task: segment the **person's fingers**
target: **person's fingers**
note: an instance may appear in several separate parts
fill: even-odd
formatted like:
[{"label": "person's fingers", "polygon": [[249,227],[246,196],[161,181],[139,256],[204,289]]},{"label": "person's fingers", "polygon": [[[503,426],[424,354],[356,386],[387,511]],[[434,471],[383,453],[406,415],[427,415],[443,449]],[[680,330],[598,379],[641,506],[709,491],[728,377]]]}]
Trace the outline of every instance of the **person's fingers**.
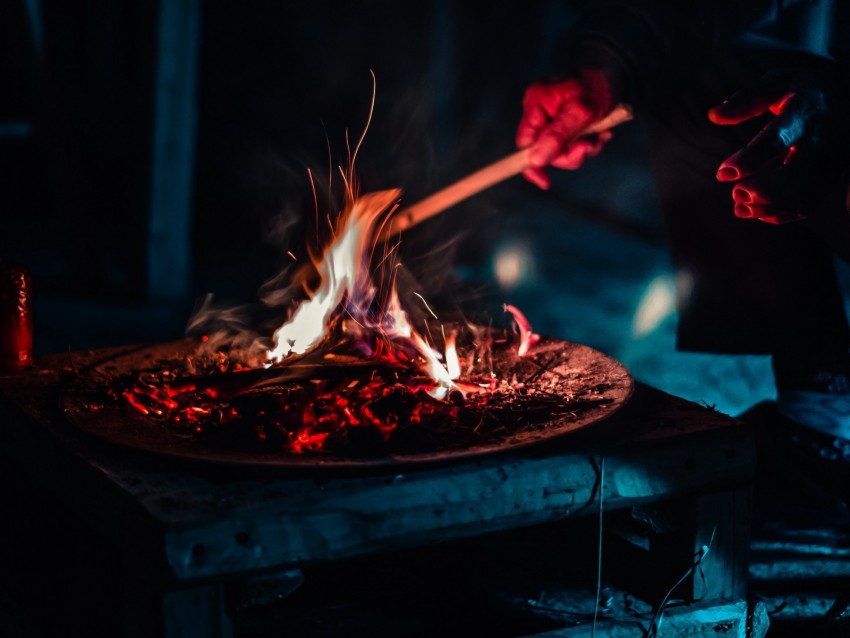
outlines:
[{"label": "person's fingers", "polygon": [[752,219],[774,225],[790,223],[805,219],[805,215],[800,210],[792,210],[780,209],[772,205],[764,205],[752,203],[750,204],[737,204],[734,208],[734,212],[737,217],[744,219]]},{"label": "person's fingers", "polygon": [[803,219],[811,198],[817,196],[818,167],[810,161],[808,147],[804,145],[804,150],[791,156],[789,160],[775,165],[770,169],[740,181],[732,190],[735,215],[742,218],[751,218],[770,223],[787,223]]},{"label": "person's fingers", "polygon": [[750,206],[746,204],[737,203],[734,207],[734,212],[735,216],[740,218],[747,219],[753,217],[753,213]]},{"label": "person's fingers", "polygon": [[548,190],[551,184],[551,181],[547,173],[541,167],[529,167],[522,172],[523,177],[543,190]]},{"label": "person's fingers", "polygon": [[589,143],[579,142],[570,147],[567,151],[559,155],[552,159],[551,166],[561,169],[574,170],[580,167],[583,163],[588,153]]},{"label": "person's fingers", "polygon": [[781,111],[765,128],[771,130],[771,135],[778,140],[777,145],[787,150],[801,140],[806,133],[811,113],[811,109],[805,96],[792,95],[784,104]]},{"label": "person's fingers", "polygon": [[812,160],[814,153],[809,145],[803,144],[794,147],[795,151],[787,155],[782,161],[771,164],[758,173],[738,182],[732,190],[732,197],[735,203],[766,205],[777,205],[783,208],[805,208],[811,198],[817,195],[817,185],[821,180],[822,167]]},{"label": "person's fingers", "polygon": [[774,130],[765,128],[743,148],[739,150],[721,163],[716,176],[719,181],[736,181],[747,177],[763,169],[768,165],[782,159],[788,153],[788,148]]},{"label": "person's fingers", "polygon": [[792,149],[801,139],[805,130],[805,119],[799,110],[787,109],[771,121],[744,147],[722,162],[715,177],[720,181],[736,181],[747,177],[778,161],[783,161]]},{"label": "person's fingers", "polygon": [[778,115],[784,111],[789,101],[796,95],[792,92],[788,92],[782,97],[770,106],[769,111],[775,115]]},{"label": "person's fingers", "polygon": [[543,130],[531,147],[529,158],[529,165],[536,167],[541,167],[549,165],[553,159],[566,151],[572,138],[569,130],[561,121],[555,121]]},{"label": "person's fingers", "polygon": [[725,160],[720,166],[716,174],[716,179],[721,182],[738,181],[742,176],[738,168],[730,164],[731,157]]},{"label": "person's fingers", "polygon": [[537,83],[530,86],[526,91],[523,98],[523,114],[517,129],[516,142],[518,147],[523,148],[535,142],[540,134],[560,113],[565,104],[579,101],[583,87],[575,80],[570,79],[556,84]]},{"label": "person's fingers", "polygon": [[607,141],[611,139],[612,135],[608,130],[597,135],[585,137],[578,140],[568,147],[566,151],[552,158],[550,164],[557,168],[570,170],[574,170],[580,167],[587,158],[597,156],[601,151]]},{"label": "person's fingers", "polygon": [[544,166],[551,163],[553,159],[567,150],[574,142],[576,136],[592,121],[593,117],[589,110],[581,104],[573,103],[564,106],[555,119],[541,131],[537,139],[532,146],[529,161],[532,166]]},{"label": "person's fingers", "polygon": [[732,194],[733,200],[736,204],[768,204],[772,201],[763,194],[753,187],[743,186],[740,183],[733,188]]},{"label": "person's fingers", "polygon": [[534,105],[525,110],[517,129],[516,141],[517,147],[524,148],[530,145],[536,140],[544,126],[550,122],[550,118],[541,105]]},{"label": "person's fingers", "polygon": [[813,117],[821,107],[819,94],[802,92],[798,94],[789,93],[771,107],[771,111],[776,110],[777,114],[747,145],[721,163],[716,176],[718,180],[724,182],[741,180],[766,168],[769,164],[781,161],[787,164],[799,150],[820,143],[817,125]]},{"label": "person's fingers", "polygon": [[523,98],[523,107],[525,111],[534,105],[543,108],[551,118],[559,111],[562,104],[579,99],[584,89],[578,81],[571,79],[556,83],[536,83],[527,88]]},{"label": "person's fingers", "polygon": [[587,157],[595,157],[601,152],[606,143],[613,138],[613,132],[608,129],[597,134],[592,142],[591,146],[588,150]]},{"label": "person's fingers", "polygon": [[761,115],[770,109],[786,93],[789,81],[785,73],[780,70],[766,73],[754,86],[744,88],[736,92],[724,101],[708,111],[708,117],[714,123],[720,125],[734,125]]},{"label": "person's fingers", "polygon": [[550,179],[544,169],[550,165],[560,168],[574,169],[579,167],[586,157],[594,156],[600,152],[602,147],[612,136],[609,131],[577,141],[576,137],[596,118],[591,107],[583,102],[588,89],[575,79],[554,84],[539,83],[527,88],[523,101],[523,113],[516,134],[516,145],[521,148],[529,148],[529,165],[523,174],[526,179],[543,189],[550,188]]},{"label": "person's fingers", "polygon": [[804,220],[807,217],[799,211],[793,210],[778,210],[772,207],[767,207],[753,206],[753,218],[761,222],[773,225],[787,224]]},{"label": "person's fingers", "polygon": [[537,137],[541,129],[549,122],[550,118],[541,102],[552,98],[544,84],[534,84],[526,89],[523,99],[523,112],[517,130],[516,140],[517,146],[522,148],[531,144]]},{"label": "person's fingers", "polygon": [[773,97],[759,96],[752,96],[749,101],[740,103],[729,100],[709,110],[708,115],[709,120],[715,124],[722,125],[735,125],[761,115],[768,111],[770,107],[775,101]]}]

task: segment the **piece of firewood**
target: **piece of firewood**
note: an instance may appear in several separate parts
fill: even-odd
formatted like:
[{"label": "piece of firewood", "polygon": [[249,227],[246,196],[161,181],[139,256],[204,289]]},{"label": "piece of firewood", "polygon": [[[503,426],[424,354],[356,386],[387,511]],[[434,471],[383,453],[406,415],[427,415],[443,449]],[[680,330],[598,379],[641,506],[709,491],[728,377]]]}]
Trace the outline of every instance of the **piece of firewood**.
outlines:
[{"label": "piece of firewood", "polygon": [[[528,167],[530,148],[525,148],[507,156],[479,170],[408,207],[401,210],[394,215],[381,236],[383,240],[389,239],[483,190],[520,173]],[[608,115],[577,133],[575,139],[588,135],[601,133],[632,119],[632,109],[621,103],[613,109]]]}]

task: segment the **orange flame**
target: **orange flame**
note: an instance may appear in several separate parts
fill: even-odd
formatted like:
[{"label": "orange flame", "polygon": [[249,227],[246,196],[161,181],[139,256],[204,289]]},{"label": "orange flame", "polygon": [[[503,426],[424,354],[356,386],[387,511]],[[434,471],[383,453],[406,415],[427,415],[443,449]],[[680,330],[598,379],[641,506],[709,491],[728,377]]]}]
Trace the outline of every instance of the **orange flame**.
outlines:
[{"label": "orange flame", "polygon": [[376,289],[370,274],[370,262],[379,220],[394,210],[402,191],[397,189],[366,194],[353,200],[341,216],[334,233],[335,237],[322,256],[315,264],[320,278],[319,286],[310,298],[299,306],[289,321],[280,326],[274,333],[274,346],[266,354],[270,363],[279,363],[291,354],[303,354],[319,346],[327,335],[331,319],[340,309],[352,320],[358,329],[374,332],[391,341],[397,341],[414,348],[424,360],[423,368],[438,384],[431,394],[443,399],[454,386],[453,380],[460,376],[456,352],[453,356],[452,371],[441,363],[442,355],[436,351],[412,328],[400,303],[394,285],[388,297],[386,307],[375,312]]},{"label": "orange flame", "polygon": [[[366,125],[352,152],[349,147],[347,168],[338,167],[343,180],[346,205],[331,228],[332,237],[321,256],[312,258],[320,282],[308,298],[295,308],[290,318],[274,331],[270,347],[266,337],[240,330],[240,317],[237,311],[218,313],[217,319],[236,329],[215,333],[205,346],[213,352],[227,339],[240,350],[239,362],[252,367],[258,365],[271,366],[284,361],[287,357],[306,354],[326,342],[332,324],[356,339],[370,332],[379,337],[376,344],[369,344],[373,355],[379,358],[388,346],[391,355],[404,353],[399,360],[410,360],[410,351],[416,352],[421,359],[421,367],[436,383],[430,394],[445,399],[462,373],[453,334],[445,338],[445,355],[439,353],[410,325],[395,288],[395,279],[391,276],[390,287],[379,295],[384,307],[377,307],[378,291],[371,277],[372,259],[383,227],[397,207],[402,192],[398,188],[357,196],[354,175],[354,163],[371,121],[375,102],[375,79],[373,74],[372,100]],[[504,309],[512,313],[520,326],[521,341],[518,353],[522,357],[539,337],[531,332],[530,325],[520,311],[511,306]],[[200,326],[216,314],[204,305],[190,323],[190,328]],[[319,218],[318,199],[312,173],[308,170],[315,208],[317,227]],[[382,264],[395,254],[391,248],[384,256]],[[274,294],[262,300],[269,305],[278,305],[269,302]],[[306,278],[293,284],[306,284]],[[393,342],[399,347],[393,352]],[[436,316],[422,299],[431,314]],[[343,316],[347,321],[336,321]]]},{"label": "orange flame", "polygon": [[368,309],[374,299],[375,291],[369,276],[369,242],[374,233],[375,224],[379,217],[398,201],[401,191],[396,189],[367,194],[355,200],[341,217],[337,236],[316,265],[320,276],[320,285],[311,298],[300,305],[290,320],[278,328],[274,334],[274,347],[268,352],[268,359],[273,362],[279,362],[290,353],[303,354],[317,345],[326,333],[328,320],[334,311],[346,300],[346,309],[357,323],[365,323]]},{"label": "orange flame", "polygon": [[528,350],[540,340],[540,336],[532,331],[530,322],[526,317],[519,309],[512,305],[508,304],[503,306],[505,312],[510,313],[515,320],[520,331],[520,344],[517,351],[517,356],[522,357],[527,354]]}]

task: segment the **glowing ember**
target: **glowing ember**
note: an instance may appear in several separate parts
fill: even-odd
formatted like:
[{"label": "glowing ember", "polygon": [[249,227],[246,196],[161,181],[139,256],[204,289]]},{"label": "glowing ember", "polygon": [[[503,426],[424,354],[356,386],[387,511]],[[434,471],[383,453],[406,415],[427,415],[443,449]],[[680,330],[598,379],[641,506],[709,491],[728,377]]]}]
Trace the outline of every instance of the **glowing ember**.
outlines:
[{"label": "glowing ember", "polygon": [[345,353],[345,344],[333,352],[314,352],[268,369],[241,370],[221,356],[193,357],[192,372],[180,368],[180,360],[157,362],[156,367],[115,377],[110,386],[112,396],[130,406],[148,427],[229,450],[361,457],[474,446],[515,431],[531,432],[555,420],[579,419],[581,414],[611,400],[599,393],[607,377],[596,371],[590,384],[584,372],[571,362],[572,350],[544,341],[525,357],[517,357],[510,331],[455,324],[446,328],[446,374],[461,373],[450,390],[421,369],[419,351],[387,350],[385,342],[372,334],[372,359]]}]

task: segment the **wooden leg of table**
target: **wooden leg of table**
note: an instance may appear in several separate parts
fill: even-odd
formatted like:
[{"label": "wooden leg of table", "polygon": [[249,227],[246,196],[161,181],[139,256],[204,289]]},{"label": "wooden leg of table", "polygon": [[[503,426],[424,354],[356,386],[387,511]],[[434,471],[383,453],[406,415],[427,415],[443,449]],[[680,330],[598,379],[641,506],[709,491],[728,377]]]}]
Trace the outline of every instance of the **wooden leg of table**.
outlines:
[{"label": "wooden leg of table", "polygon": [[693,595],[708,598],[746,599],[747,590],[749,543],[751,512],[751,487],[742,488],[702,496],[696,499],[696,526],[694,542],[696,552],[707,546],[708,550],[700,565],[705,578],[704,589],[702,579],[694,579]]},{"label": "wooden leg of table", "polygon": [[230,638],[234,635],[232,623],[228,615],[223,584],[214,582],[182,587],[174,581],[164,561],[160,537],[154,524],[146,517],[130,513],[125,521],[123,552],[124,635],[128,638],[193,638],[197,637]]},{"label": "wooden leg of table", "polygon": [[232,623],[226,612],[223,585],[214,584],[205,586],[166,592],[163,598],[163,612],[164,634],[165,638],[232,638],[233,632]]},{"label": "wooden leg of table", "polygon": [[[691,571],[671,595],[675,598],[696,600],[727,599],[744,599],[746,595],[751,504],[751,487],[741,487],[684,499],[655,508],[660,531],[652,536],[650,543],[650,559],[662,573],[658,595],[662,597],[681,578]],[[697,561],[699,565],[691,570]]]}]

